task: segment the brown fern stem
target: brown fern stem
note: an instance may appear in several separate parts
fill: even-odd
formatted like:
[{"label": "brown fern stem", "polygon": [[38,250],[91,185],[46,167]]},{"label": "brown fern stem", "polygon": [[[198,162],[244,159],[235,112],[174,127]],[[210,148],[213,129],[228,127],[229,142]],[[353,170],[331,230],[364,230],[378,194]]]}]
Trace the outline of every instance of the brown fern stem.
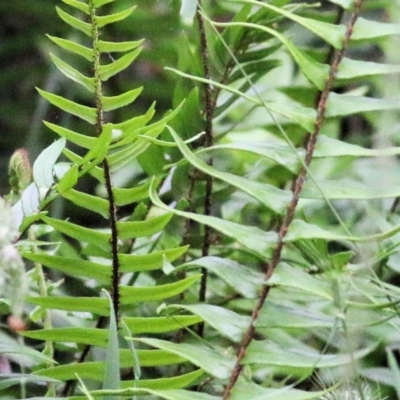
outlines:
[{"label": "brown fern stem", "polygon": [[[354,10],[348,23],[342,47],[339,51],[335,52],[330,69],[329,75],[319,99],[317,110],[317,114],[313,133],[309,136],[306,148],[306,154],[303,167],[295,180],[293,187],[293,195],[291,203],[289,205],[285,216],[278,231],[278,240],[270,262],[265,265],[265,282],[270,278],[281,259],[281,255],[284,243],[284,239],[293,220],[299,199],[307,174],[308,167],[310,166],[315,148],[316,142],[324,122],[328,97],[334,83],[337,74],[338,68],[342,60],[352,34],[354,26],[360,13],[364,0],[356,0]],[[252,313],[251,322],[245,334],[237,354],[236,362],[228,383],[223,394],[223,400],[227,400],[240,375],[242,368],[241,363],[254,336],[255,330],[254,324],[269,293],[270,286],[264,285],[260,296]]]}]

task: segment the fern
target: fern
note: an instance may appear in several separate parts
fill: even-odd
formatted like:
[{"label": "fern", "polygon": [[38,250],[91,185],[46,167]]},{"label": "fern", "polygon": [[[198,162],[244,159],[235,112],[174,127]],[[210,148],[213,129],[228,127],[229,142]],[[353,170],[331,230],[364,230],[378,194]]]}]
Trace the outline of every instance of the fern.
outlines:
[{"label": "fern", "polygon": [[[119,119],[125,106],[131,108],[142,96],[142,88],[130,87],[114,93],[116,79],[141,57],[142,41],[105,41],[108,29],[128,22],[141,7],[119,8],[113,0],[63,1],[69,8],[57,8],[58,17],[74,30],[73,40],[49,35],[58,52],[50,56],[57,69],[78,88],[76,99],[38,89],[40,95],[71,118],[73,125],[44,124],[60,138],[43,151],[33,165],[33,183],[13,181],[14,194],[21,197],[12,208],[20,224],[18,245],[25,260],[35,265],[28,302],[35,307],[30,319],[44,327],[20,332],[25,339],[44,342],[42,354],[19,342],[11,350],[30,357],[31,374],[5,375],[2,387],[23,383],[46,382],[47,390],[36,389],[29,395],[75,399],[96,398],[229,399],[303,399],[332,398],[347,386],[354,396],[371,397],[374,391],[348,383],[340,386],[344,376],[357,382],[359,375],[381,384],[372,365],[382,345],[393,346],[393,335],[398,329],[398,290],[382,272],[396,269],[399,224],[395,212],[389,212],[385,199],[400,197],[398,185],[373,186],[370,178],[360,182],[364,166],[370,167],[377,158],[400,154],[398,147],[374,148],[346,142],[340,135],[342,119],[361,114],[375,129],[378,112],[398,109],[398,98],[367,97],[365,87],[354,88],[354,84],[375,85],[381,75],[399,73],[398,66],[346,58],[364,43],[374,44],[400,32],[398,25],[362,19],[363,1],[334,2],[333,11],[323,12],[318,6],[282,0],[263,2],[249,0],[221,3],[219,12],[230,16],[229,22],[220,22],[216,9],[198,0],[196,10],[180,10],[197,28],[179,37],[178,66],[165,68],[175,82],[172,110],[160,118],[153,103],[142,114]],[[52,211],[57,200],[96,219],[95,227],[76,218],[58,218]],[[64,276],[77,287],[78,296],[70,293],[70,284],[47,280],[42,267],[55,276]],[[398,391],[397,368],[389,350],[387,373],[393,373],[392,385]],[[334,380],[333,388],[319,389],[314,374],[321,376],[322,386]],[[120,175],[128,176],[129,183],[118,184]],[[367,217],[375,209],[376,224]],[[86,183],[96,190],[83,191]]]}]

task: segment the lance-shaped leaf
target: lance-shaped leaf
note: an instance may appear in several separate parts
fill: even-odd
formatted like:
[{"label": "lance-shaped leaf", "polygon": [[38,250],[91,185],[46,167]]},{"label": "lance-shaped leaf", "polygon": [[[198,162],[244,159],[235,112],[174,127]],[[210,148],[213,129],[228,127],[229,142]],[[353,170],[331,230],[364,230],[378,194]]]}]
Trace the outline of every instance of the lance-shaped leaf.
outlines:
[{"label": "lance-shaped leaf", "polygon": [[87,14],[89,14],[89,6],[81,1],[75,0],[62,0],[65,4],[69,5]]},{"label": "lance-shaped leaf", "polygon": [[63,197],[69,200],[73,203],[78,206],[100,214],[103,217],[107,219],[109,216],[109,203],[107,200],[82,192],[72,189],[61,192]]},{"label": "lance-shaped leaf", "polygon": [[246,298],[256,298],[260,293],[264,279],[264,274],[255,271],[226,258],[223,258],[208,256],[184,264],[176,268],[177,270],[198,267],[204,268],[215,274],[239,293]]},{"label": "lance-shaped leaf", "polygon": [[282,214],[284,212],[292,197],[292,192],[279,189],[271,185],[261,183],[250,180],[249,179],[215,169],[195,156],[190,150],[188,146],[182,141],[177,133],[170,126],[168,128],[171,134],[185,158],[197,169],[213,177],[217,178],[226,182],[245,192],[259,201],[272,211],[278,214]]},{"label": "lance-shaped leaf", "polygon": [[9,373],[11,374],[2,373],[0,383],[0,390],[4,390],[8,388],[16,385],[20,386],[22,381],[26,383],[37,384],[56,383],[60,381],[53,379],[35,375],[36,374]]},{"label": "lance-shaped leaf", "polygon": [[277,238],[276,232],[265,232],[256,227],[250,226],[242,225],[211,216],[206,216],[174,209],[164,204],[157,196],[153,178],[151,189],[150,187],[150,197],[154,205],[183,217],[194,220],[202,224],[207,225],[228,236],[233,238],[252,252],[263,259],[268,259],[276,242]]},{"label": "lance-shaped leaf", "polygon": [[176,248],[160,251],[148,254],[119,254],[120,268],[121,272],[130,272],[149,271],[163,268],[162,267],[164,258],[171,262],[182,256],[187,250],[189,246],[184,246]]},{"label": "lance-shaped leaf", "polygon": [[83,57],[89,61],[92,61],[93,57],[93,50],[82,45],[66,39],[55,37],[50,35],[46,35],[50,40],[60,47],[66,50]]},{"label": "lance-shaped leaf", "polygon": [[85,76],[77,70],[50,52],[50,57],[55,65],[59,70],[61,72],[68,78],[78,83],[86,88],[89,92],[94,93],[95,89],[94,84],[94,79]]},{"label": "lance-shaped leaf", "polygon": [[352,79],[360,77],[369,76],[379,75],[400,73],[400,66],[366,61],[360,60],[353,60],[345,57],[340,64],[336,78],[339,79]]},{"label": "lance-shaped leaf", "polygon": [[126,18],[132,14],[136,7],[137,6],[134,6],[127,9],[117,13],[103,16],[97,16],[96,21],[97,19],[97,24],[99,28],[106,26],[106,25],[120,21]]},{"label": "lance-shaped leaf", "polygon": [[182,305],[174,304],[166,307],[166,310],[186,310],[200,317],[204,321],[218,331],[221,335],[226,337],[234,342],[239,343],[242,339],[251,322],[250,317],[241,315],[222,307],[208,304],[204,304]]},{"label": "lance-shaped leaf", "polygon": [[351,38],[352,41],[371,39],[385,37],[385,36],[396,35],[400,34],[400,28],[399,24],[390,23],[386,23],[375,21],[367,20],[361,17],[360,16],[357,20],[352,33]]},{"label": "lance-shaped leaf", "polygon": [[125,106],[131,104],[139,96],[142,91],[143,87],[139,87],[141,88],[134,89],[121,94],[116,96],[106,97],[108,96],[103,96],[102,99],[103,111],[109,111],[114,110]]},{"label": "lance-shaped leaf", "polygon": [[130,188],[114,188],[113,191],[115,199],[116,205],[121,206],[128,204],[135,203],[133,202],[138,202],[147,198],[148,196],[148,192],[150,185],[150,180],[147,180],[144,184]]},{"label": "lance-shaped leaf", "polygon": [[91,37],[91,25],[75,17],[64,11],[58,7],[56,7],[56,9],[57,13],[62,20],[69,25],[78,30],[79,30],[88,36]]},{"label": "lance-shaped leaf", "polygon": [[99,40],[98,46],[100,51],[103,52],[110,52],[108,53],[117,52],[126,52],[134,49],[138,47],[143,44],[144,40],[145,39],[141,39],[141,40],[134,41],[114,42]]},{"label": "lance-shaped leaf", "polygon": [[135,287],[121,286],[120,290],[121,298],[121,304],[125,305],[139,302],[156,301],[163,300],[177,295],[183,292],[190,287],[201,278],[201,275],[196,275],[168,284],[145,287]]},{"label": "lance-shaped leaf", "polygon": [[[103,170],[94,164],[90,163],[86,163],[86,170],[83,174],[81,168],[79,171],[79,175],[83,175],[87,172],[95,178],[96,178],[98,182],[103,183],[105,182]],[[85,163],[83,163],[83,157],[78,156],[78,155],[71,151],[67,149],[64,149],[63,154],[71,161],[75,164],[80,166]]]},{"label": "lance-shaped leaf", "polygon": [[288,18],[296,22],[306,28],[320,37],[337,49],[340,49],[342,46],[346,31],[345,26],[341,25],[336,25],[310,18],[301,17],[286,10],[282,7],[280,8],[270,4],[252,0],[240,0],[244,3],[251,4],[271,10]]},{"label": "lance-shaped leaf", "polygon": [[102,6],[110,3],[116,1],[114,0],[94,0],[93,3],[96,8],[100,8]]},{"label": "lance-shaped leaf", "polygon": [[183,343],[178,344],[157,339],[143,338],[135,338],[134,340],[148,345],[154,347],[165,350],[177,355],[181,356],[200,368],[201,368],[213,376],[220,379],[228,379],[235,364],[235,357],[222,349],[207,347],[197,344],[195,345]]},{"label": "lance-shaped leaf", "polygon": [[111,272],[111,267],[90,261],[78,259],[69,258],[46,254],[22,252],[24,258],[41,264],[49,268],[74,276],[84,277],[90,279],[95,279],[99,282],[106,284],[110,282]]},{"label": "lance-shaped leaf", "polygon": [[99,74],[102,81],[107,81],[111,77],[117,74],[131,65],[131,64],[136,58],[140,53],[143,47],[140,47],[124,55],[117,60],[105,65],[101,65],[99,69]]},{"label": "lance-shaped leaf", "polygon": [[66,112],[76,116],[92,124],[96,124],[96,109],[92,107],[85,106],[64,98],[61,96],[55,95],[49,92],[44,91],[38,88],[37,89],[41,96],[57,107]]},{"label": "lance-shaped leaf", "polygon": [[91,243],[104,249],[109,250],[110,248],[110,234],[96,231],[92,229],[83,227],[79,225],[64,221],[59,220],[45,216],[42,216],[42,221],[51,226],[59,232],[64,234],[79,241],[82,241],[87,243]]},{"label": "lance-shaped leaf", "polygon": [[12,343],[0,343],[0,354],[14,354],[30,358],[32,363],[33,364],[37,364],[45,362],[53,364],[51,363],[55,362],[50,358],[46,356],[42,353],[38,351],[23,345]]},{"label": "lance-shaped leaf", "polygon": [[90,312],[98,315],[107,316],[109,315],[109,307],[107,299],[94,297],[29,297],[27,300],[31,303],[37,305],[47,308],[68,311]]},{"label": "lance-shaped leaf", "polygon": [[181,329],[198,323],[202,321],[202,318],[196,315],[174,315],[176,316],[158,317],[123,317],[122,319],[126,324],[133,335],[136,335],[144,333],[159,333],[168,332]]}]

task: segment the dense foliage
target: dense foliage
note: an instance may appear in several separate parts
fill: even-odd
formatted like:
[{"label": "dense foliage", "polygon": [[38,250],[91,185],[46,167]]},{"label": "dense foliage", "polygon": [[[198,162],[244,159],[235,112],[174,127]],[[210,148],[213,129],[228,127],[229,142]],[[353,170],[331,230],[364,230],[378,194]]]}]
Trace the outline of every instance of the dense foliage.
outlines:
[{"label": "dense foliage", "polygon": [[[399,326],[398,252],[400,224],[397,209],[400,194],[396,112],[400,104],[397,92],[399,67],[396,51],[400,25],[393,20],[399,5],[392,1],[333,0],[317,4],[287,0],[189,1],[62,0],[51,17],[59,36],[49,31],[46,51],[54,69],[44,89],[36,89],[47,104],[37,110],[35,119],[45,116],[46,135],[54,138],[30,166],[29,157],[38,150],[32,138],[10,158],[8,170],[10,189],[0,204],[0,279],[2,324],[0,348],[0,397],[6,399],[213,399],[369,399],[400,398],[400,371],[396,362]],[[57,27],[60,20],[68,29]]]}]

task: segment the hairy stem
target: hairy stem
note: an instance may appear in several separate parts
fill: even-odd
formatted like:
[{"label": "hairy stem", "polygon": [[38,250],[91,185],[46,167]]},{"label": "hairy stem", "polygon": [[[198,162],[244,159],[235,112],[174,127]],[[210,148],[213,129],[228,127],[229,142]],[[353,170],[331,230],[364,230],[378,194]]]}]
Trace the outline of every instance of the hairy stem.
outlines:
[{"label": "hairy stem", "polygon": [[[105,185],[109,202],[109,217],[111,232],[112,271],[112,297],[114,310],[117,320],[119,320],[119,311],[120,295],[119,291],[120,277],[120,273],[118,253],[117,211],[113,191],[110,168],[107,158],[105,158],[102,163],[105,180]],[[97,112],[96,125],[96,133],[98,136],[102,133],[104,117],[103,116],[102,93],[102,82],[100,76],[100,59],[101,53],[99,47],[99,31],[97,23],[96,10],[94,0],[89,0],[90,20],[92,28],[93,54],[94,81],[95,83],[95,104]]]},{"label": "hairy stem", "polygon": [[[328,97],[334,83],[337,74],[338,68],[341,62],[353,31],[354,26],[359,15],[364,0],[355,0],[355,8],[348,23],[342,48],[334,54],[330,68],[329,75],[319,99],[317,110],[317,115],[313,133],[309,136],[306,148],[305,162],[293,185],[293,195],[292,200],[287,209],[287,211],[278,231],[278,240],[270,262],[265,265],[265,280],[267,281],[272,275],[280,260],[284,243],[284,239],[293,220],[299,199],[307,174],[308,167],[310,166],[313,156],[317,139],[319,135],[324,122]],[[223,396],[223,400],[228,399],[241,373],[242,369],[241,363],[254,336],[255,330],[254,324],[269,293],[270,286],[264,285],[260,296],[252,313],[251,322],[247,330],[237,353],[236,363],[224,392]]]}]

